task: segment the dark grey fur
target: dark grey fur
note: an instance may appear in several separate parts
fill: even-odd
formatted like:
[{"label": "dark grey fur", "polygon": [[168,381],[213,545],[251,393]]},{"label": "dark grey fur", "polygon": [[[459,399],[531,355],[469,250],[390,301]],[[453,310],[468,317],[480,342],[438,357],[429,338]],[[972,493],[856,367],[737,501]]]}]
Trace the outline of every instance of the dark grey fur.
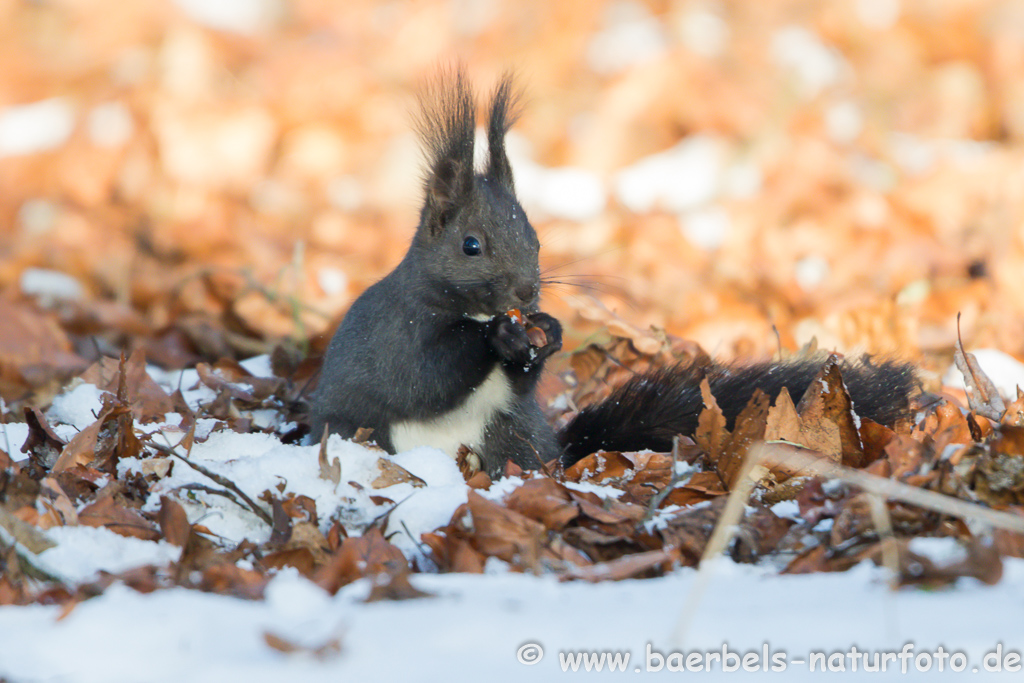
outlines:
[{"label": "dark grey fur", "polygon": [[[480,456],[485,470],[496,475],[508,458],[527,468],[558,457],[560,448],[534,397],[534,390],[546,357],[561,347],[561,325],[552,317],[538,311],[540,280],[537,235],[516,198],[503,138],[515,117],[511,77],[504,76],[490,101],[487,171],[479,175],[474,169],[475,100],[462,70],[443,78],[422,102],[419,130],[428,160],[420,222],[408,252],[396,269],[357,298],[332,340],[325,358],[319,388],[312,404],[312,435],[319,438],[325,427],[348,438],[360,427],[374,428],[372,440],[392,452],[391,429],[398,422],[433,419],[460,407],[498,365],[509,378],[515,398],[487,424]],[[516,307],[547,333],[548,345],[532,350],[522,326],[514,325],[503,314]],[[463,253],[463,242],[468,236],[478,238],[483,252],[475,257]]]},{"label": "dark grey fur", "polygon": [[[483,443],[476,446],[486,472],[499,475],[508,459],[528,469],[561,456],[566,465],[595,450],[669,449],[675,434],[692,434],[703,405],[698,386],[707,374],[714,394],[731,422],[758,387],[774,397],[785,386],[797,402],[816,375],[821,363],[810,361],[742,367],[670,368],[634,378],[601,404],[584,409],[557,437],[536,403],[535,388],[546,358],[562,346],[559,321],[537,310],[540,285],[537,236],[515,197],[512,173],[504,147],[505,134],[515,118],[516,97],[509,76],[502,79],[490,103],[488,135],[489,149],[485,173],[474,172],[475,101],[462,70],[442,78],[422,104],[418,129],[428,158],[419,226],[407,254],[394,271],[364,292],[353,304],[329,346],[312,409],[312,436],[319,439],[325,428],[349,438],[361,427],[373,428],[376,443],[393,453],[392,429],[399,424],[433,419],[465,407],[497,367],[511,385],[511,399],[485,420]],[[910,366],[896,362],[870,363],[846,362],[840,367],[859,415],[887,423],[906,412],[915,376]],[[531,348],[522,326],[512,324],[503,313],[518,308],[547,333],[547,346]],[[478,238],[483,252],[468,256],[463,249],[466,237]]]}]

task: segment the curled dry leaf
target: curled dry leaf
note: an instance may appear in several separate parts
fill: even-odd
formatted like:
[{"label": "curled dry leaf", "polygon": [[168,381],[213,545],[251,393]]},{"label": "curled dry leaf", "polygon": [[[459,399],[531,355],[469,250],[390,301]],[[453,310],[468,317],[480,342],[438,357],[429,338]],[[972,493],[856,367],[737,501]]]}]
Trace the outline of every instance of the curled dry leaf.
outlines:
[{"label": "curled dry leaf", "polygon": [[671,548],[667,548],[626,555],[610,561],[579,567],[573,567],[564,575],[562,579],[577,579],[592,582],[638,578],[642,577],[653,569],[657,569],[659,574],[669,571],[679,559],[679,552]]},{"label": "curled dry leaf", "polygon": [[175,411],[174,401],[149,375],[146,369],[146,354],[140,347],[131,354],[123,364],[114,358],[106,357],[90,366],[81,376],[83,381],[94,384],[99,388],[112,394],[117,394],[119,386],[123,381],[127,393],[125,398],[136,420],[143,424],[157,420],[163,420],[166,414]]},{"label": "curled dry leaf", "polygon": [[365,576],[374,576],[381,573],[388,574],[407,570],[407,562],[401,551],[385,539],[376,527],[371,527],[362,536],[346,538],[332,555],[330,559],[313,574],[313,581],[333,595],[339,588]]},{"label": "curled dry leaf", "polygon": [[341,479],[341,466],[340,459],[336,457],[332,460],[328,461],[327,453],[328,433],[329,426],[325,425],[320,441],[318,453],[319,478],[330,481],[336,485],[340,483]]},{"label": "curled dry leaf", "polygon": [[[938,564],[928,557],[914,552],[910,549],[910,539],[897,539],[898,575],[897,579],[900,586],[918,585],[934,588],[945,586],[953,583],[959,578],[972,577],[988,585],[995,585],[1003,575],[1003,562],[997,549],[973,537],[961,544],[966,553],[965,559],[945,564]],[[880,543],[874,545],[861,555],[878,564],[882,564],[882,548]]]},{"label": "curled dry leaf", "polygon": [[[816,445],[810,447],[831,456],[837,445],[840,455],[839,461],[846,466],[858,468],[867,465],[855,422],[852,403],[843,381],[840,369],[840,358],[835,354],[831,354],[823,365],[796,407],[801,419],[801,435]],[[819,450],[828,447],[828,452]]]},{"label": "curled dry leaf", "polygon": [[105,527],[121,535],[139,538],[145,540],[156,540],[160,538],[160,532],[152,526],[150,522],[135,510],[124,506],[115,495],[110,495],[101,498],[81,510],[78,514],[79,523],[86,526]]},{"label": "curled dry leaf", "polygon": [[326,661],[335,657],[341,652],[341,637],[334,637],[327,640],[321,645],[312,647],[298,644],[266,630],[263,634],[264,643],[272,649],[285,654],[300,654],[311,655],[319,661]]},{"label": "curled dry leaf", "polygon": [[382,457],[377,459],[377,466],[381,473],[372,483],[372,487],[376,489],[380,489],[389,487],[399,483],[408,483],[417,488],[426,486],[426,482],[386,457]]},{"label": "curled dry leaf", "polygon": [[160,500],[161,506],[157,516],[157,519],[163,539],[172,544],[183,548],[187,542],[191,532],[191,528],[184,510],[180,504],[166,496],[161,496]]},{"label": "curled dry leaf", "polygon": [[520,567],[530,569],[536,568],[542,545],[546,536],[544,526],[518,512],[506,508],[483,497],[471,490],[468,494],[468,509],[472,518],[473,532],[471,544],[484,556],[494,556]]},{"label": "curled dry leaf", "polygon": [[983,371],[974,354],[964,352],[962,340],[958,338],[954,353],[954,363],[963,375],[969,404],[972,411],[995,422],[999,422],[1006,411],[1006,405],[992,381]]}]

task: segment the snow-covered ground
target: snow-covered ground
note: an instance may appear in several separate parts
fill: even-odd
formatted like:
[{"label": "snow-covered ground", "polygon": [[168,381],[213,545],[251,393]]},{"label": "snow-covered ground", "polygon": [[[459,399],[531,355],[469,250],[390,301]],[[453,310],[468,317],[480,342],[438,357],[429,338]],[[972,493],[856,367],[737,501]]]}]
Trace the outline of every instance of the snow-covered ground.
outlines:
[{"label": "snow-covered ground", "polygon": [[[513,573],[492,557],[484,575],[414,573],[410,581],[432,597],[401,601],[364,602],[370,587],[366,579],[347,585],[333,597],[289,568],[277,573],[261,602],[178,588],[143,594],[119,584],[65,612],[62,606],[0,607],[0,680],[19,682],[253,681],[560,680],[576,655],[620,654],[615,665],[625,671],[712,679],[744,673],[788,680],[818,679],[822,669],[843,668],[851,679],[902,675],[904,661],[910,675],[959,677],[1001,663],[1005,675],[1019,679],[1024,635],[1024,560],[1007,559],[1002,581],[993,587],[965,578],[946,590],[888,589],[886,571],[865,563],[846,573],[779,576],[775,567],[738,565],[724,559],[709,565],[709,587],[695,591],[697,571],[686,567],[662,578],[589,584]],[[385,510],[368,493],[401,502],[391,515],[387,530],[408,558],[425,559],[414,538],[446,524],[468,491],[454,462],[436,451],[421,449],[394,456],[395,461],[428,485],[380,484],[377,452],[333,437],[327,448],[328,461],[338,458],[343,472],[338,485],[319,477],[318,447],[283,444],[271,435],[215,432],[191,449],[190,459],[229,478],[253,498],[272,486],[311,497],[324,518],[330,513],[356,531]],[[176,560],[181,550],[170,544],[123,537],[103,528],[68,526],[46,532],[56,546],[39,554],[38,563],[72,583],[146,564],[165,565]],[[234,544],[245,538],[261,543],[271,531],[251,513],[218,497],[195,491],[178,496],[189,517]],[[99,411],[100,391],[82,383],[57,399],[47,416],[64,438],[89,425]],[[194,371],[174,375],[153,370],[150,375],[169,390],[180,386],[190,404],[213,398]],[[201,473],[178,461],[172,473],[155,485],[149,507],[159,506],[159,497],[190,483],[210,484]],[[27,435],[25,426],[12,424],[2,434],[14,454]],[[625,676],[607,658],[585,676]],[[499,498],[515,481],[497,481],[485,495]],[[264,359],[246,364],[256,374],[270,373]],[[173,435],[173,415],[164,424],[145,427]],[[123,459],[120,468],[145,468],[144,460]],[[944,539],[928,539],[932,553],[943,553]],[[211,427],[199,420],[198,437]],[[887,673],[864,671],[876,663]]]},{"label": "snow-covered ground", "polygon": [[[684,644],[673,641],[696,572],[685,568],[666,578],[602,583],[561,583],[549,578],[503,573],[480,575],[415,575],[412,583],[435,597],[397,602],[362,603],[369,589],[365,581],[351,584],[332,597],[289,570],[272,580],[263,603],[180,589],[141,594],[120,585],[80,605],[61,620],[59,607],[0,608],[0,673],[12,681],[74,681],[104,683],[238,681],[473,681],[563,680],[560,655],[602,651],[631,653],[625,671],[649,674],[647,647],[665,656],[674,651],[752,653],[784,656],[785,671],[746,673],[788,680],[818,680],[822,671],[810,672],[809,656],[816,651],[843,663],[853,681],[882,675],[852,670],[852,657],[833,655],[858,650],[870,653],[898,652],[910,643],[909,672],[921,679],[936,675],[938,648],[965,655],[966,669],[959,674],[946,669],[946,677],[964,676],[977,669],[986,674],[982,659],[1002,643],[1004,661],[1009,649],[1019,653],[1024,642],[1024,561],[1010,561],[1003,582],[990,588],[965,579],[948,591],[889,591],[878,568],[862,566],[843,574],[773,576],[753,567],[721,563],[693,618]],[[341,648],[318,657],[307,652],[284,653],[267,645],[267,633],[314,650],[336,641]],[[710,672],[669,672],[667,663],[660,674],[711,680],[743,673],[723,671],[720,659]],[[540,662],[527,665],[516,658],[529,656],[531,643],[544,648]],[[888,662],[887,678],[901,677],[898,659]],[[927,659],[933,666],[928,673],[915,671]],[[650,669],[659,663],[652,653]]]}]

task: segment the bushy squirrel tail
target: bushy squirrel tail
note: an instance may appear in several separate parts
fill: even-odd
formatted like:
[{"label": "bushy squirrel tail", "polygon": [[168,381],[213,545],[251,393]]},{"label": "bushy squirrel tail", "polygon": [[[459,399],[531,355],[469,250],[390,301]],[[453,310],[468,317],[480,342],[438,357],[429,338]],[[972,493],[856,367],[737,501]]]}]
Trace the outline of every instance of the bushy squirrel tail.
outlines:
[{"label": "bushy squirrel tail", "polygon": [[[700,382],[707,377],[711,391],[731,428],[737,416],[748,403],[756,389],[760,389],[775,399],[784,386],[797,403],[821,369],[822,363],[813,359],[801,360],[740,366],[718,365],[705,366],[677,365],[638,375],[619,387],[604,401],[581,410],[557,435],[564,451],[563,462],[566,467],[597,450],[632,451],[648,449],[658,452],[671,451],[674,436],[694,434],[703,405]],[[891,424],[908,413],[910,397],[918,383],[912,365],[890,360],[876,361],[867,356],[858,360],[841,362],[839,368],[857,415],[882,424]]]}]

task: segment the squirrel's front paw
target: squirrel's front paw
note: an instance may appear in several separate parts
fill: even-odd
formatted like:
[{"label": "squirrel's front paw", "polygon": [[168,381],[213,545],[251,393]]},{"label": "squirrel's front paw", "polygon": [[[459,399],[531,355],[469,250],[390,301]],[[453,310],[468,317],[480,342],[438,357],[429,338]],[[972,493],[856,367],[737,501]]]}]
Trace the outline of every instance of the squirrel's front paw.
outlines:
[{"label": "squirrel's front paw", "polygon": [[561,348],[562,342],[562,329],[560,323],[551,315],[539,312],[527,315],[523,315],[516,310],[507,315],[495,320],[491,329],[491,341],[495,349],[503,360],[528,367],[540,365],[547,357]]},{"label": "squirrel's front paw", "polygon": [[535,355],[536,348],[532,346],[525,327],[520,322],[504,315],[494,321],[490,336],[491,343],[498,354],[505,361],[526,366],[531,364]]},{"label": "squirrel's front paw", "polygon": [[[536,348],[535,362],[542,360],[561,349],[562,343],[562,327],[557,319],[547,313],[539,312],[527,316],[524,324],[527,330],[528,337]],[[534,333],[538,328],[544,335]],[[543,342],[538,345],[538,341]]]}]

